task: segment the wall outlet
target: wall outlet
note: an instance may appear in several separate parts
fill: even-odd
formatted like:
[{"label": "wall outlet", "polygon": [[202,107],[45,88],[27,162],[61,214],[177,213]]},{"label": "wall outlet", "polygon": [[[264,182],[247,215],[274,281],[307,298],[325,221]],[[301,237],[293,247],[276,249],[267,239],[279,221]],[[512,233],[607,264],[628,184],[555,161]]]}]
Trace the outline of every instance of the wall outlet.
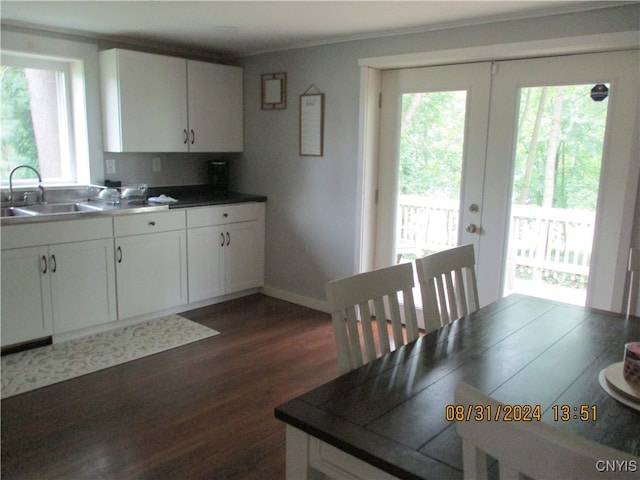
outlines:
[{"label": "wall outlet", "polygon": [[115,159],[107,159],[106,162],[106,174],[115,174],[116,172],[116,166]]},{"label": "wall outlet", "polygon": [[161,158],[157,157],[156,157],[152,159],[152,166],[153,172],[160,172],[161,170]]}]

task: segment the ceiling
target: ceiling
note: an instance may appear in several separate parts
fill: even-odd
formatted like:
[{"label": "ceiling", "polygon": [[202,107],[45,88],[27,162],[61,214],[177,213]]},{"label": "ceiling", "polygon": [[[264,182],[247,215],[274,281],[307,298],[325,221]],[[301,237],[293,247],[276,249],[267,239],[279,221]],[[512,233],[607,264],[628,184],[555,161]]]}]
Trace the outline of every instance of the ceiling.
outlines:
[{"label": "ceiling", "polygon": [[542,15],[610,6],[612,2],[546,0],[542,1],[434,1],[169,1],[28,1],[2,0],[0,14],[2,23],[77,34],[94,38],[141,44],[162,45],[209,52],[230,57],[248,55],[291,48],[399,33],[405,33],[535,15]]}]

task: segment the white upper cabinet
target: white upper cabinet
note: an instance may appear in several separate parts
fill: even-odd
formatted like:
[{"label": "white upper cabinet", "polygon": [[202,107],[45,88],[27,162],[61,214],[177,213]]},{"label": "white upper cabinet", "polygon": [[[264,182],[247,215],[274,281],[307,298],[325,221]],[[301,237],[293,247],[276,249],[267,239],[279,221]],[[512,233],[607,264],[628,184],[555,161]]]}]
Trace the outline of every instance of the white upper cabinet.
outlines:
[{"label": "white upper cabinet", "polygon": [[119,49],[111,49],[100,53],[104,148],[111,152],[222,152],[243,151],[243,113],[242,68],[193,61],[178,58]]},{"label": "white upper cabinet", "polygon": [[193,152],[235,152],[243,150],[243,85],[242,68],[236,67],[200,62],[188,60],[187,64],[189,131],[189,149]]},{"label": "white upper cabinet", "polygon": [[106,151],[119,152],[180,152],[187,151],[187,120],[186,63],[183,59],[117,49],[100,52],[104,147]]}]

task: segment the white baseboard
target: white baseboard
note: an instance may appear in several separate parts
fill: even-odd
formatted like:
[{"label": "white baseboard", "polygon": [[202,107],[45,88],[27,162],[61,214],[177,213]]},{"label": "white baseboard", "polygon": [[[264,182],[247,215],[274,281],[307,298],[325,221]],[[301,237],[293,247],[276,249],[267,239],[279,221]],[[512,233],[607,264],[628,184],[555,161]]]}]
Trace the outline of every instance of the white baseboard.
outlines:
[{"label": "white baseboard", "polygon": [[330,313],[329,307],[326,301],[319,300],[290,292],[271,287],[265,286],[260,290],[262,294],[282,300],[326,313]]},{"label": "white baseboard", "polygon": [[165,310],[119,320],[116,320],[98,325],[79,329],[68,332],[53,334],[52,337],[52,343],[59,343],[99,333],[117,328],[134,325],[140,323],[157,318],[179,313],[177,308],[173,308]]},{"label": "white baseboard", "polygon": [[177,308],[175,313],[181,313],[186,311],[204,307],[209,306],[220,303],[250,295],[260,293],[261,289],[259,288],[253,288],[217,297],[195,302],[190,303]]},{"label": "white baseboard", "polygon": [[117,320],[96,326],[88,327],[81,329],[53,335],[52,338],[53,343],[57,343],[85,336],[120,327],[132,325],[164,316],[174,314],[179,314],[186,311],[211,305],[238,298],[255,293],[259,293],[323,312],[330,313],[329,307],[326,302],[285,291],[269,287],[262,287],[262,288],[251,289],[201,301],[185,304],[168,309],[125,319]]},{"label": "white baseboard", "polygon": [[177,306],[167,309],[153,312],[130,318],[116,320],[95,326],[88,327],[63,333],[52,334],[52,343],[58,343],[86,336],[121,327],[133,325],[158,318],[174,314],[180,314],[187,311],[220,303],[260,292],[259,287],[250,289],[205,300]]}]

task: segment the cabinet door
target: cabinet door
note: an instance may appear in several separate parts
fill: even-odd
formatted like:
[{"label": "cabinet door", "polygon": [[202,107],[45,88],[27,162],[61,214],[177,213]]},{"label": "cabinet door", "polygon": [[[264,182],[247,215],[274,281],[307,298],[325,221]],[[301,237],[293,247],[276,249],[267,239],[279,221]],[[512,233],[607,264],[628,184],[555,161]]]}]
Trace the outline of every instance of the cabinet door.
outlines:
[{"label": "cabinet door", "polygon": [[186,234],[184,230],[116,238],[116,268],[119,317],[123,319],[174,307],[187,302],[186,252]]},{"label": "cabinet door", "polygon": [[105,136],[105,150],[110,151],[133,152],[178,152],[187,151],[187,121],[186,60],[177,58],[118,49],[100,52]]},{"label": "cabinet door", "polygon": [[189,302],[196,302],[225,294],[224,281],[224,250],[225,238],[221,226],[213,226],[211,227],[193,228],[187,230],[188,240],[188,280]]},{"label": "cabinet door", "polygon": [[59,334],[77,329],[106,323],[117,319],[115,291],[115,276],[113,240],[107,239],[49,246],[49,258],[53,315],[54,333]]},{"label": "cabinet door", "polygon": [[250,221],[231,224],[225,226],[227,232],[226,235],[228,240],[225,244],[225,258],[226,292],[230,293],[250,288],[263,286],[264,268],[264,238],[258,221]]},{"label": "cabinet door", "polygon": [[1,255],[2,265],[1,271],[2,291],[1,314],[1,337],[3,346],[27,341],[52,335],[51,295],[49,282],[50,272],[47,258],[49,253],[46,247],[35,247],[2,251]]},{"label": "cabinet door", "polygon": [[191,61],[187,61],[188,69],[188,102],[189,106],[190,152],[237,152],[243,150],[243,86],[242,69],[238,67]]}]

